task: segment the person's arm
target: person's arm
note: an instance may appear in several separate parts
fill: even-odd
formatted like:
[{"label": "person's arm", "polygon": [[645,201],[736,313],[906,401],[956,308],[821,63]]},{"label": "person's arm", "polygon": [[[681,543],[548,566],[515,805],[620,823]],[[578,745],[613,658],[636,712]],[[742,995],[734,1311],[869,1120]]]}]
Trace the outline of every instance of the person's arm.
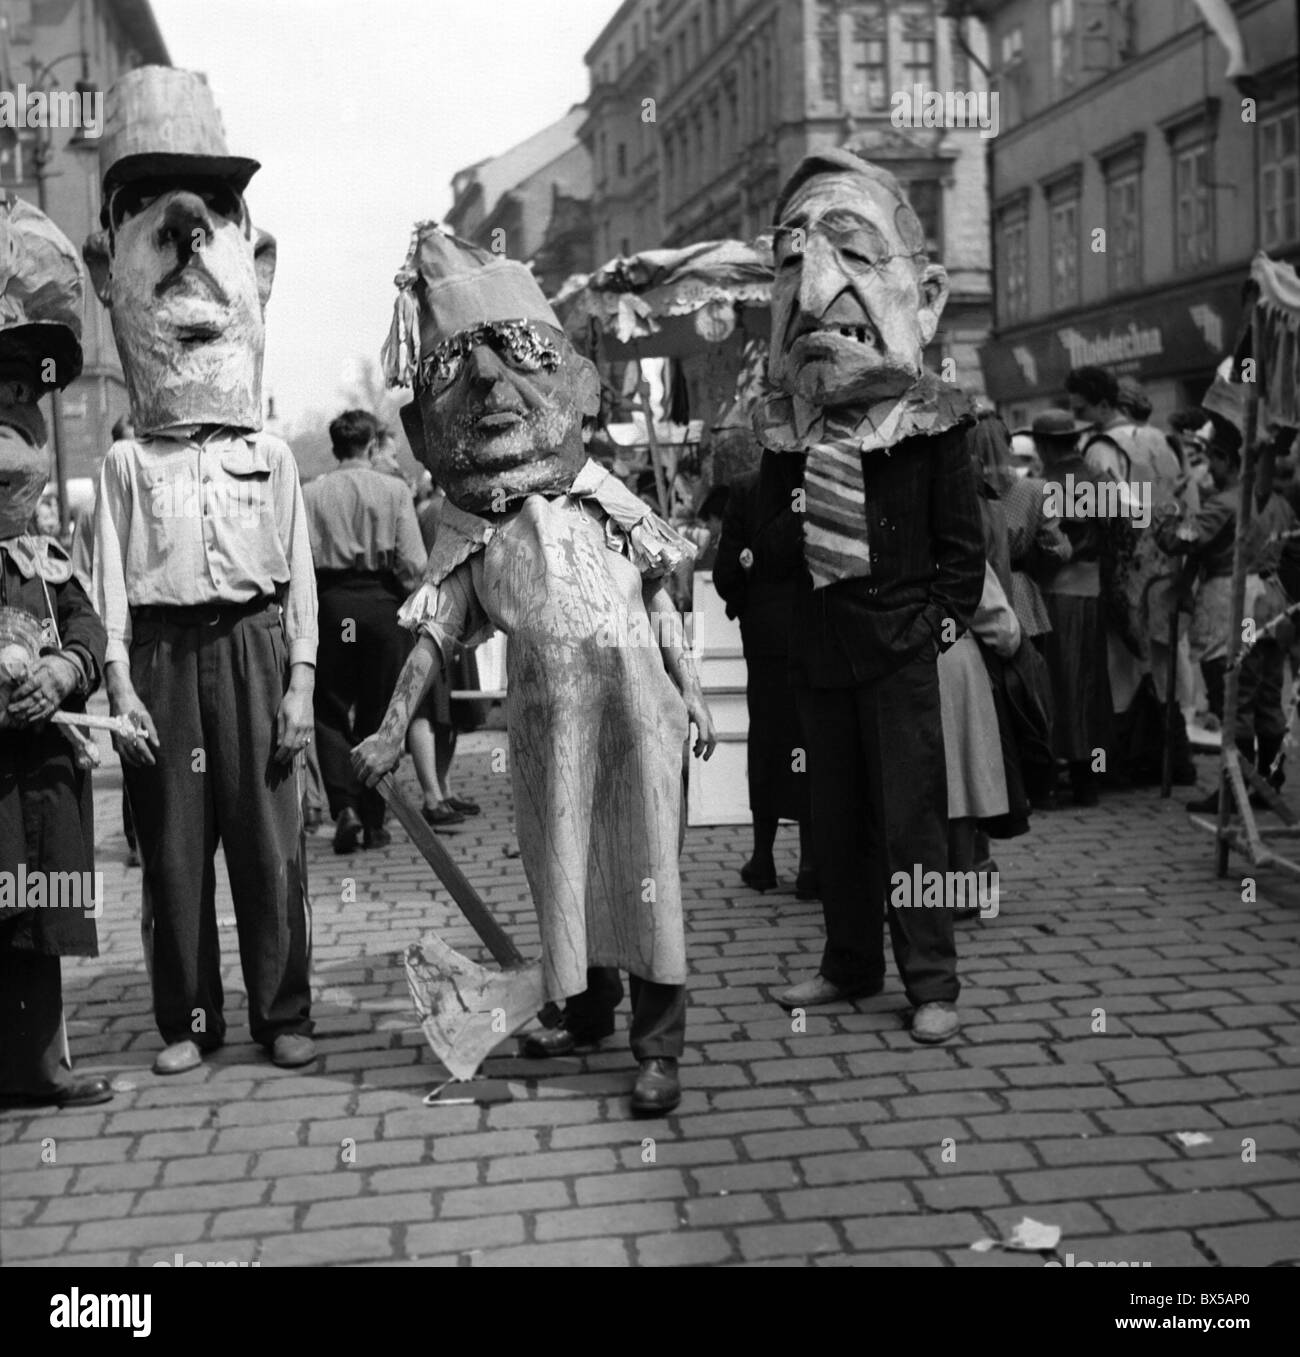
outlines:
[{"label": "person's arm", "polygon": [[131,740],[113,736],[113,744],[124,761],[134,765],[155,763],[152,751],[160,742],[151,716],[134,690],[130,672],[131,625],[126,575],[126,561],[132,514],[130,487],[129,444],[119,442],[110,449],[102,469],[94,519],[93,590],[95,605],[106,631],[104,681],[112,716],[128,716],[139,732]]},{"label": "person's arm", "polygon": [[309,526],[296,464],[286,444],[280,446],[273,473],[276,523],[289,565],[290,575],[284,609],[285,633],[288,644],[290,671],[289,683],[277,713],[277,761],[287,763],[310,742],[314,729],[313,699],[318,632],[317,595]]},{"label": "person's arm", "polygon": [[984,537],[977,492],[976,474],[968,447],[969,431],[957,430],[956,436],[944,437],[937,455],[928,504],[933,558],[936,569],[924,615],[941,652],[948,649],[968,627],[982,594],[985,571]]},{"label": "person's arm", "polygon": [[1216,495],[1204,504],[1198,513],[1184,521],[1173,515],[1160,522],[1157,528],[1157,541],[1162,550],[1171,555],[1200,556],[1213,547],[1225,530],[1231,530],[1235,522],[1236,510],[1230,501]]},{"label": "person's arm", "polygon": [[424,547],[420,526],[411,496],[404,489],[399,498],[397,513],[394,571],[399,582],[405,590],[412,591],[420,584],[428,554]]},{"label": "person's arm", "polygon": [[419,602],[409,619],[403,615],[403,624],[417,631],[417,642],[401,670],[380,728],[352,751],[351,760],[354,771],[363,785],[371,787],[399,764],[410,723],[439,674],[445,670],[455,645],[477,628],[483,617],[473,590],[473,559],[462,562],[438,586],[426,586],[408,602],[407,610]]},{"label": "person's arm", "polygon": [[647,580],[643,587],[643,595],[654,634],[657,638],[665,667],[681,694],[686,706],[689,718],[696,728],[696,738],[692,753],[707,760],[716,746],[717,736],[700,684],[693,657],[685,647],[682,619],[670,598],[662,580]]}]

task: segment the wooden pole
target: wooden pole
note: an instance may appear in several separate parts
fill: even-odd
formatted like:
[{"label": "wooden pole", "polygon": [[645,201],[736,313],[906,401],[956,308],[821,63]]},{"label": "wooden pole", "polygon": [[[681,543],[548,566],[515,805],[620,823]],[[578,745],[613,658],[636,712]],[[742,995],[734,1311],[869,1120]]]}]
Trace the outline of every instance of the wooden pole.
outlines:
[{"label": "wooden pole", "polygon": [[[1257,458],[1258,383],[1247,384],[1239,490],[1239,507],[1236,524],[1227,657],[1228,661],[1221,735],[1220,780],[1216,851],[1216,873],[1220,878],[1227,875],[1229,849],[1228,832],[1230,801],[1241,781],[1229,778],[1230,751],[1235,751],[1239,684],[1239,660],[1242,648],[1248,536],[1254,513],[1254,498]],[[1258,365],[1261,352],[1258,307],[1251,316],[1252,353]],[[1249,811],[1249,797],[1239,809],[1246,815]]]}]

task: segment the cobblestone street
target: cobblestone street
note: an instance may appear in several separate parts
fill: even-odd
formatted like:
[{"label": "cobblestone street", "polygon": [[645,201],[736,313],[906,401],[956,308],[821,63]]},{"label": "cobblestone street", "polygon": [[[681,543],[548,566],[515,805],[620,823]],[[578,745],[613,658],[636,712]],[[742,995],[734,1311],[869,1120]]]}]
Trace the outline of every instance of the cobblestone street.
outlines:
[{"label": "cobblestone street", "polygon": [[[144,1265],[183,1258],[245,1264],[867,1264],[1023,1266],[1105,1260],[1170,1265],[1263,1265],[1300,1259],[1300,888],[1265,871],[1250,902],[1241,859],[1217,882],[1210,839],[1153,790],[1104,797],[1100,809],[1038,816],[1030,836],[997,847],[1000,914],[960,926],[963,1032],[938,1049],[914,1045],[901,1024],[906,1008],[894,971],[881,998],[808,1013],[804,1032],[770,1000],[773,986],[816,970],[821,907],[793,900],[795,828],[777,841],[783,891],[761,896],[738,884],[748,831],[691,829],[682,858],[692,973],[684,1104],[666,1121],[631,1121],[626,1104],[635,1067],[622,1035],[593,1056],[543,1063],[517,1058],[512,1040],[488,1061],[471,1103],[421,1104],[442,1077],[413,1016],[400,956],[427,924],[476,957],[477,942],[397,825],[391,849],[336,858],[325,827],[310,843],[319,1065],[303,1074],[279,1070],[248,1039],[228,892],[220,879],[230,1044],[196,1072],[164,1080],[149,1071],[158,1046],[139,940],[139,871],[127,870],[118,809],[119,772],[110,753],[96,781],[97,830],[108,895],[99,959],[64,961],[68,1030],[80,1072],[107,1074],[121,1090],[112,1104],[82,1112],[6,1113],[0,1121],[4,1263]],[[510,828],[509,777],[490,772],[490,749],[504,734],[481,732],[458,760],[458,790],[483,802],[484,814],[445,842],[527,953],[537,951],[536,930]],[[1004,1240],[1025,1216],[1062,1230],[1054,1253],[971,1248],[980,1239]]]}]

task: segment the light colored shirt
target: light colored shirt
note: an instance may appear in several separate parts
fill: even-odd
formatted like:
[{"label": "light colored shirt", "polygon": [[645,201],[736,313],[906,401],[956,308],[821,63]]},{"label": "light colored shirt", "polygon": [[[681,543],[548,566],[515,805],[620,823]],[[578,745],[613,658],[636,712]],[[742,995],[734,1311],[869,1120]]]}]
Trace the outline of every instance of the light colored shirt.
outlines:
[{"label": "light colored shirt", "polygon": [[308,484],[303,491],[316,570],[352,570],[379,573],[392,572],[408,593],[419,584],[427,557],[410,492],[404,481],[381,472],[362,461],[348,461]]},{"label": "light colored shirt", "polygon": [[242,434],[222,430],[201,441],[187,430],[113,443],[102,467],[96,513],[93,569],[95,602],[108,634],[106,662],[127,662],[131,638],[130,607],[242,604],[284,590],[284,620],[290,663],[314,664],[318,639],[316,587],[307,519],[296,463],[286,442],[265,432]]}]

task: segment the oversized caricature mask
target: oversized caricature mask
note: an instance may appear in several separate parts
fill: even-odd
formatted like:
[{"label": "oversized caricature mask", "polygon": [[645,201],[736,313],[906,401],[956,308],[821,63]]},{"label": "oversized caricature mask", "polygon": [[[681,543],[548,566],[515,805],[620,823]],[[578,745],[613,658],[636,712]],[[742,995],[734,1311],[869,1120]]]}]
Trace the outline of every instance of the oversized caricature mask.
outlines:
[{"label": "oversized caricature mask", "polygon": [[101,164],[105,165],[103,230],[86,243],[85,256],[98,297],[109,307],[137,433],[147,434],[175,425],[212,423],[260,429],[264,318],[275,269],[275,240],[252,226],[242,191],[258,163],[227,155],[216,110],[205,82],[195,73],[148,66],[128,74],[111,90]]},{"label": "oversized caricature mask", "polygon": [[772,338],[768,374],[773,386],[818,407],[870,404],[902,394],[922,376],[924,346],[933,338],[949,291],[945,269],[927,262],[921,225],[893,176],[845,151],[831,150],[808,157],[795,171],[777,204]]},{"label": "oversized caricature mask", "polygon": [[44,213],[14,196],[0,196],[0,542],[24,535],[50,473],[46,425],[38,402],[45,393],[67,386],[82,369],[81,328],[83,289],[81,270],[73,245]]},{"label": "oversized caricature mask", "polygon": [[415,401],[401,412],[412,449],[455,505],[469,512],[498,512],[529,494],[565,491],[586,460],[581,418],[598,412],[599,382],[593,365],[573,350],[532,274],[522,265],[474,247],[427,222],[417,225],[406,264],[398,275],[399,297],[383,360],[389,385],[414,386]]}]

